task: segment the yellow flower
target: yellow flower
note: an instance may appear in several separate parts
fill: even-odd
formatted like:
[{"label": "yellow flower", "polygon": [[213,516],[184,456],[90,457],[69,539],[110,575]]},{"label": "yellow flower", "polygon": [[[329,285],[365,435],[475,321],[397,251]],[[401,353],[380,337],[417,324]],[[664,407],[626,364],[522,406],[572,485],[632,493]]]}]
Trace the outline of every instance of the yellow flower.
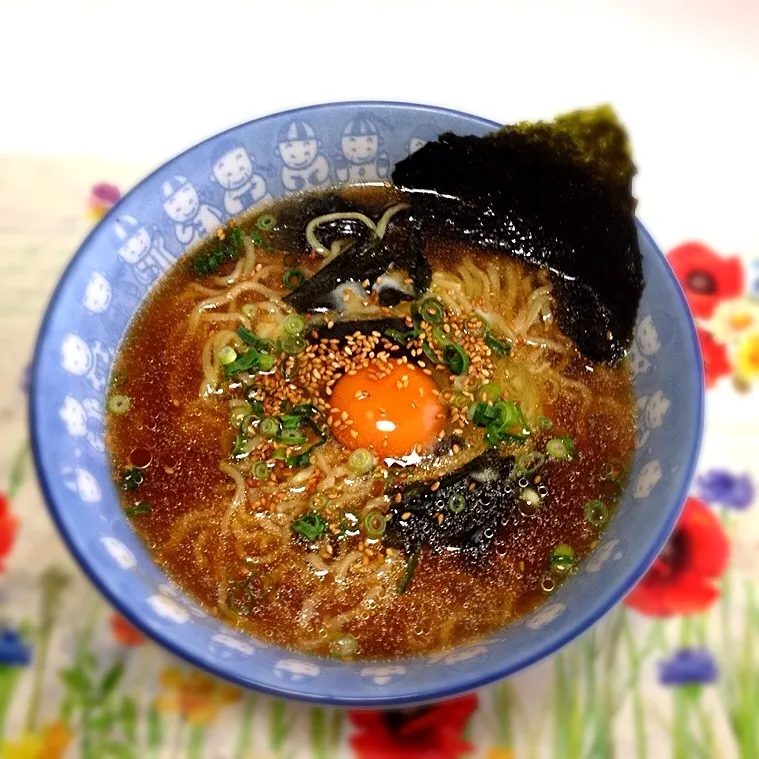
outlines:
[{"label": "yellow flower", "polygon": [[0,755],[5,759],[63,759],[66,750],[71,742],[73,736],[66,726],[60,721],[44,727],[40,734],[24,733],[18,741],[4,741]]},{"label": "yellow flower", "polygon": [[489,749],[485,755],[485,759],[515,759],[515,755],[512,750],[508,748],[498,747],[494,747]]},{"label": "yellow flower", "polygon": [[163,671],[160,678],[164,691],[156,701],[156,708],[163,713],[179,713],[192,724],[205,725],[215,720],[221,708],[240,699],[241,695],[240,689],[228,685],[197,670],[184,672],[177,668],[172,667]]},{"label": "yellow flower", "polygon": [[721,302],[717,307],[712,317],[707,323],[707,327],[717,341],[724,344],[735,344],[749,332],[756,330],[759,325],[759,304],[746,298],[736,298]]},{"label": "yellow flower", "polygon": [[751,381],[759,377],[759,332],[755,331],[745,337],[738,346],[735,363],[737,378],[747,381]]}]

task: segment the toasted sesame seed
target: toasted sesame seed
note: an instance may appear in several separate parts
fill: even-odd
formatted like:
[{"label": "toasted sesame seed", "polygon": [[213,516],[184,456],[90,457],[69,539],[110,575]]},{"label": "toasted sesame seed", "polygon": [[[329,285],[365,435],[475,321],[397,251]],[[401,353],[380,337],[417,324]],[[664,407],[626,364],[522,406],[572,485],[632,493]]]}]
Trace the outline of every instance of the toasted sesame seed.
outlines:
[{"label": "toasted sesame seed", "polygon": [[442,513],[438,513],[436,519],[437,517],[438,524],[442,524],[444,520],[444,516]]},{"label": "toasted sesame seed", "polygon": [[430,489],[433,492],[437,491],[439,489],[440,485],[440,481],[437,481],[433,483]]},{"label": "toasted sesame seed", "polygon": [[394,499],[395,503],[400,503],[402,500],[402,495],[399,491],[395,496]]},{"label": "toasted sesame seed", "polygon": [[411,512],[407,511],[402,514],[401,519],[404,521],[406,521],[410,519],[412,515]]}]

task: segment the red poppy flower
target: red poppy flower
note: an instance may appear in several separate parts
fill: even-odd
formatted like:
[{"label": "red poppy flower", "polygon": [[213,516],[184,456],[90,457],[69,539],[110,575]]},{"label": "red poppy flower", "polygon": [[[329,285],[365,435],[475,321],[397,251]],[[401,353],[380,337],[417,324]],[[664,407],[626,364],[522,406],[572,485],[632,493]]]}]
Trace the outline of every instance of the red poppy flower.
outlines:
[{"label": "red poppy flower", "polygon": [[705,386],[709,388],[713,387],[719,378],[732,374],[732,369],[725,346],[717,342],[709,331],[698,327],[697,332],[703,360],[705,382]]},{"label": "red poppy flower", "polygon": [[12,513],[10,509],[10,503],[3,493],[0,492],[0,572],[4,572],[5,568],[3,561],[10,553],[14,544],[18,528],[18,520]]},{"label": "red poppy flower", "polygon": [[465,753],[473,750],[473,746],[462,739],[462,733],[477,705],[477,696],[473,694],[434,705],[405,711],[382,711],[350,712],[350,720],[360,731],[351,738],[352,748],[359,759],[458,759]]},{"label": "red poppy flower", "polygon": [[147,640],[145,636],[117,613],[113,613],[110,620],[111,630],[115,640],[122,645],[128,647],[136,647],[144,644]]},{"label": "red poppy flower", "polygon": [[703,612],[715,602],[719,594],[714,582],[724,573],[727,565],[729,550],[727,538],[720,522],[712,510],[695,498],[688,498],[682,515],[673,533],[665,547],[648,572],[633,591],[626,597],[625,604],[644,614],[657,617]]},{"label": "red poppy flower", "polygon": [[721,301],[735,297],[742,293],[744,284],[744,273],[741,261],[737,256],[724,258],[702,243],[690,242],[676,247],[668,253],[667,258],[683,288],[692,313],[699,318],[709,318]]}]

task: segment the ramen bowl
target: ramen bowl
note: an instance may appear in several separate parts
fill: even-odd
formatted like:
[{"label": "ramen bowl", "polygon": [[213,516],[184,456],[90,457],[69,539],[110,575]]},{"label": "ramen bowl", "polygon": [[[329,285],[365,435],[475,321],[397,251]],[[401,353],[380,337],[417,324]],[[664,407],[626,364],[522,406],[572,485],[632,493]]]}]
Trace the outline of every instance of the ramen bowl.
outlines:
[{"label": "ramen bowl", "polygon": [[617,511],[592,554],[579,565],[579,570],[534,612],[482,639],[432,655],[388,661],[341,661],[305,655],[246,636],[217,619],[184,593],[158,568],[126,520],[108,467],[103,420],[110,367],[128,324],[156,282],[185,250],[240,210],[240,196],[224,187],[240,179],[212,175],[220,157],[237,150],[241,174],[258,174],[256,202],[313,184],[376,181],[389,177],[394,164],[443,132],[483,135],[499,125],[473,116],[421,105],[372,102],[321,105],[261,118],[213,137],[169,161],[130,192],[91,233],[69,264],[52,298],[39,335],[31,384],[30,423],[36,466],[52,516],[72,553],[96,586],[127,619],[167,649],[205,670],[246,687],[274,695],[327,704],[370,707],[402,705],[452,696],[509,675],[554,652],[590,626],[628,593],[666,542],[683,504],[698,452],[702,423],[702,370],[695,329],[678,285],[659,249],[639,223],[638,232],[646,281],[630,356],[639,413],[636,446],[629,482]]}]

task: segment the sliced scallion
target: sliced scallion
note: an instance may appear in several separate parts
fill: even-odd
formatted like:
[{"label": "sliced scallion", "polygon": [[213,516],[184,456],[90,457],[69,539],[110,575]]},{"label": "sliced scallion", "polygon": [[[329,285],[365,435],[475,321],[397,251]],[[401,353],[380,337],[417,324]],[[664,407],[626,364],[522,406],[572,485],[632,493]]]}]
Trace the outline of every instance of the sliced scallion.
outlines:
[{"label": "sliced scallion", "polygon": [[471,363],[470,359],[463,347],[458,344],[453,342],[448,342],[443,349],[443,360],[453,374],[461,375],[467,372]]},{"label": "sliced scallion", "polygon": [[276,363],[276,357],[266,353],[260,353],[259,356],[258,363],[259,371],[263,372],[267,372],[272,370]]},{"label": "sliced scallion", "polygon": [[126,395],[118,394],[110,397],[108,404],[108,408],[113,414],[120,415],[126,414],[129,411],[131,404],[130,398]]},{"label": "sliced scallion", "polygon": [[311,504],[312,508],[317,509],[322,509],[326,508],[329,504],[329,500],[324,493],[316,493],[311,499]]},{"label": "sliced scallion", "polygon": [[546,430],[551,430],[553,427],[553,422],[551,418],[543,415],[538,416],[536,421],[539,428]]},{"label": "sliced scallion", "polygon": [[359,648],[358,640],[353,635],[345,633],[340,635],[334,639],[330,645],[330,649],[333,655],[339,658],[349,658],[355,656]]},{"label": "sliced scallion", "polygon": [[282,429],[276,439],[279,442],[288,445],[301,445],[309,441],[305,435],[303,435],[299,429]]},{"label": "sliced scallion", "polygon": [[238,429],[241,427],[243,421],[246,417],[251,416],[251,406],[246,402],[245,404],[237,406],[233,409],[230,415],[230,424],[233,428]]},{"label": "sliced scallion", "polygon": [[597,529],[602,527],[608,522],[609,516],[609,512],[608,508],[604,502],[600,500],[591,500],[585,504],[585,517],[588,524]]},{"label": "sliced scallion", "polygon": [[422,341],[422,350],[427,358],[435,365],[441,363],[441,359],[436,353],[432,347],[427,341]]},{"label": "sliced scallion", "polygon": [[368,513],[364,520],[364,526],[366,534],[370,537],[378,537],[385,533],[387,521],[384,515],[376,511]]},{"label": "sliced scallion", "polygon": [[284,353],[291,356],[297,355],[303,352],[306,348],[308,344],[304,338],[297,335],[288,335],[282,339],[281,346]]},{"label": "sliced scallion", "polygon": [[398,587],[398,592],[403,595],[407,590],[415,572],[421,555],[421,547],[417,547],[409,558],[405,571]]},{"label": "sliced scallion", "polygon": [[316,512],[313,511],[302,515],[295,520],[292,525],[293,532],[304,537],[310,542],[314,542],[327,531],[327,522]]},{"label": "sliced scallion", "polygon": [[145,475],[143,471],[137,468],[131,467],[124,470],[121,475],[122,487],[126,490],[133,490],[140,486],[145,481]]},{"label": "sliced scallion", "polygon": [[348,458],[348,467],[355,473],[361,475],[365,474],[372,470],[374,463],[374,458],[371,452],[368,449],[360,448],[353,451]]},{"label": "sliced scallion", "polygon": [[273,214],[269,213],[263,213],[257,218],[256,222],[256,226],[261,230],[266,231],[270,230],[275,227],[277,223],[277,219]]},{"label": "sliced scallion", "polygon": [[266,438],[274,438],[279,434],[281,425],[279,421],[274,417],[265,417],[261,422],[259,426],[259,433]]},{"label": "sliced scallion", "polygon": [[445,312],[444,306],[436,298],[428,298],[421,302],[419,312],[422,318],[429,323],[436,325],[441,324],[443,320]]},{"label": "sliced scallion", "polygon": [[229,365],[237,359],[238,355],[234,348],[227,345],[219,349],[217,353],[217,358],[220,364],[224,366]]},{"label": "sliced scallion", "polygon": [[299,269],[289,269],[283,276],[283,283],[286,288],[292,290],[296,289],[305,282],[307,278],[305,273]]},{"label": "sliced scallion", "polygon": [[546,452],[551,459],[560,460],[570,461],[574,458],[576,451],[573,441],[569,436],[562,436],[550,439],[546,445]]},{"label": "sliced scallion", "polygon": [[575,553],[573,548],[567,544],[559,544],[551,551],[550,560],[550,565],[553,570],[562,573],[568,572],[574,566],[575,560]]},{"label": "sliced scallion", "polygon": [[466,507],[466,497],[462,494],[458,493],[453,495],[449,498],[447,506],[449,511],[456,514],[460,513],[464,511]]},{"label": "sliced scallion", "polygon": [[251,471],[254,478],[258,480],[265,480],[269,479],[270,471],[268,466],[266,462],[262,461],[258,461],[253,464]]},{"label": "sliced scallion", "polygon": [[242,314],[248,318],[252,318],[256,315],[257,308],[255,304],[244,304],[241,308]]},{"label": "sliced scallion", "polygon": [[296,336],[301,335],[305,329],[306,325],[305,319],[301,316],[297,314],[290,314],[284,319],[283,328],[287,335]]}]

